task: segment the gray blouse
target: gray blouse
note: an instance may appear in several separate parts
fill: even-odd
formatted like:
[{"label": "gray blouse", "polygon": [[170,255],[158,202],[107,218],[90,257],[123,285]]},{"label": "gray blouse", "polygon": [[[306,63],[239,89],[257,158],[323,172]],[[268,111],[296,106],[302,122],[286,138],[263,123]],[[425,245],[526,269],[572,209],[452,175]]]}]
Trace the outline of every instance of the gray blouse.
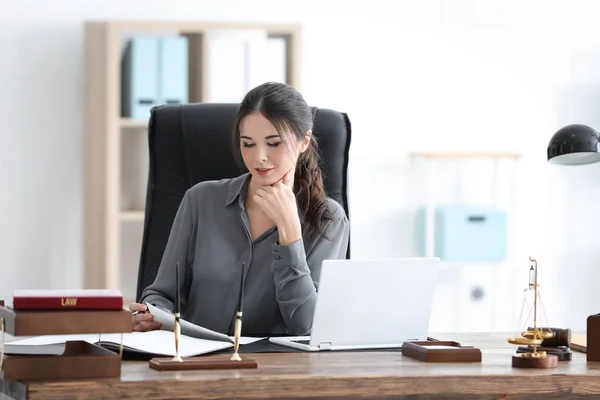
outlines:
[{"label": "gray blouse", "polygon": [[182,318],[193,323],[232,336],[243,265],[245,261],[244,279],[242,336],[308,335],[311,329],[317,295],[322,260],[345,258],[349,237],[349,222],[342,206],[329,197],[327,204],[331,220],[326,220],[325,236],[310,241],[307,235],[289,246],[280,246],[277,228],[272,228],[255,240],[251,238],[250,224],[244,201],[250,173],[235,178],[198,183],[186,192],[176,215],[155,281],[144,290],[140,302],[147,302],[170,311],[173,307],[176,281],[175,270],[176,263],[180,263],[180,290]]}]

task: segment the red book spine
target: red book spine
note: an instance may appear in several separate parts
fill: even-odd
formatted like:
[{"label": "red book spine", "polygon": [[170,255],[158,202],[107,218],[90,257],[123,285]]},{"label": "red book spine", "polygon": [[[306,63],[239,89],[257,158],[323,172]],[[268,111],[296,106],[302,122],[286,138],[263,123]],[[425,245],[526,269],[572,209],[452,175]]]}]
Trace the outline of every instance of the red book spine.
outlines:
[{"label": "red book spine", "polygon": [[38,310],[42,309],[49,310],[77,309],[100,310],[119,310],[123,308],[123,297],[14,297],[13,302],[13,308],[16,310]]}]

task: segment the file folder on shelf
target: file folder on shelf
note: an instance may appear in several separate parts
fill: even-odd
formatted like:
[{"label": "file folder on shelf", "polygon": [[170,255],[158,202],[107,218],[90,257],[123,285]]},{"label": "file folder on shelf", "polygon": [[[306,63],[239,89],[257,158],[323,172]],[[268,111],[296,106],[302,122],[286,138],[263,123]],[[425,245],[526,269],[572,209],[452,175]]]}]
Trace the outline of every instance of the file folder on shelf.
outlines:
[{"label": "file folder on shelf", "polygon": [[266,30],[245,29],[241,30],[212,30],[206,34],[205,53],[208,61],[205,68],[205,73],[210,77],[207,81],[205,102],[239,102],[250,89],[268,80],[266,75],[267,67],[271,60],[267,58],[267,44],[268,36]]},{"label": "file folder on shelf", "polygon": [[140,36],[131,39],[127,44],[123,58],[122,67],[122,99],[121,104],[123,117],[145,120],[149,118],[151,108],[159,104],[158,82],[159,76],[159,39],[155,37],[144,37]]},{"label": "file folder on shelf", "polygon": [[160,73],[159,100],[159,104],[183,104],[188,102],[188,43],[186,37],[176,36],[172,37],[163,37],[160,42],[160,62],[159,69]]},{"label": "file folder on shelf", "polygon": [[137,120],[147,120],[153,107],[164,104],[182,104],[188,102],[188,42],[186,37],[178,36],[155,37],[147,36],[139,36],[131,39],[126,46],[122,64],[122,117],[131,118]]}]

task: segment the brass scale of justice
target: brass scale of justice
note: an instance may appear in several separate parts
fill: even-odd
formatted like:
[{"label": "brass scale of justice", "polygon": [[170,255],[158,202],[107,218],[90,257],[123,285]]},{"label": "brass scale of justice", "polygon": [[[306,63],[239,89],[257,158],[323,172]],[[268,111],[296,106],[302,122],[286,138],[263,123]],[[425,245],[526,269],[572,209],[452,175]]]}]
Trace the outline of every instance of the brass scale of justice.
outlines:
[{"label": "brass scale of justice", "polygon": [[[519,354],[513,355],[512,360],[512,366],[522,368],[553,368],[558,365],[559,355],[562,355],[561,359],[570,359],[570,329],[542,328],[538,326],[538,309],[541,305],[546,320],[546,316],[539,291],[538,276],[538,268],[537,261],[529,256],[531,263],[529,271],[529,285],[524,291],[523,303],[519,320],[522,321],[522,317],[527,297],[527,292],[533,291],[533,305],[526,320],[528,320],[533,311],[533,327],[523,328],[520,335],[508,338],[508,343],[515,345],[524,346],[519,348]],[[553,345],[557,347],[541,347],[545,345],[549,346]]]}]

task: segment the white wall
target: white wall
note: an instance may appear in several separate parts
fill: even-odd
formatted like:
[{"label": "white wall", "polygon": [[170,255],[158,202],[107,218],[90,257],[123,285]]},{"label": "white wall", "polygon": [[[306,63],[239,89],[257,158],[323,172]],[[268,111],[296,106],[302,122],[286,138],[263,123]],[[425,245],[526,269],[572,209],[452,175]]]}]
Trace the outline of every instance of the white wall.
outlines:
[{"label": "white wall", "polygon": [[[556,169],[545,163],[545,148],[550,135],[565,123],[580,122],[600,127],[600,37],[596,30],[600,4],[590,1],[424,1],[386,2],[305,1],[301,2],[224,0],[217,2],[197,0],[164,1],[66,0],[0,0],[0,106],[2,121],[0,156],[0,176],[3,188],[0,204],[4,217],[0,237],[0,298],[9,298],[13,287],[76,287],[81,285],[82,251],[82,22],[87,19],[169,19],[289,21],[305,23],[304,94],[310,103],[349,112],[353,125],[351,185],[354,257],[410,256],[412,236],[406,217],[409,194],[406,152],[417,150],[466,150],[515,151],[524,154],[519,168],[517,264],[507,266],[521,269],[520,279],[506,289],[514,291],[526,284],[527,256],[538,257],[543,276],[544,302],[551,325],[584,329],[586,316],[600,310],[600,296],[596,295],[598,243],[597,238],[600,168]],[[511,330],[508,311],[492,323],[477,326]],[[503,296],[492,299],[501,313]],[[469,279],[455,280],[453,284],[463,286]],[[476,327],[467,320],[460,328]],[[497,280],[486,278],[492,289]],[[467,269],[467,278],[479,272]],[[500,277],[510,275],[499,269]]]}]

